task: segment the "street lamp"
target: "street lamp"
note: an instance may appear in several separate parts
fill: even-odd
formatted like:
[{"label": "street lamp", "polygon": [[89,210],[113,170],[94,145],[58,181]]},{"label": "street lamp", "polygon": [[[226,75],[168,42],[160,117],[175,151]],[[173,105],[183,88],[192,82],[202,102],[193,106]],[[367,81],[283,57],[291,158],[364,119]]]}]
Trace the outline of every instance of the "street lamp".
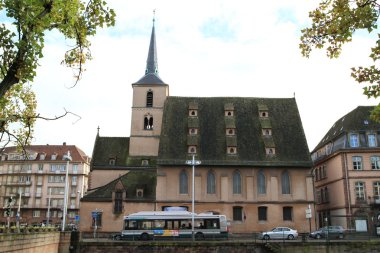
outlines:
[{"label": "street lamp", "polygon": [[19,191],[19,199],[17,212],[16,217],[16,224],[18,232],[20,232],[20,216],[21,202],[22,192],[20,188]]},{"label": "street lamp", "polygon": [[192,159],[193,160],[186,160],[186,164],[192,166],[192,239],[194,242],[194,211],[194,207],[195,189],[195,185],[194,181],[195,175],[195,166],[201,164],[201,161],[197,160],[195,160],[195,156],[193,154]]},{"label": "street lamp", "polygon": [[64,155],[62,159],[67,161],[66,170],[65,184],[64,201],[63,215],[62,226],[62,231],[66,230],[65,229],[66,219],[67,213],[68,189],[69,185],[68,183],[68,179],[69,163],[72,159],[70,155],[70,151],[67,151],[67,155]]},{"label": "street lamp", "polygon": [[45,225],[49,226],[50,216],[51,216],[50,214],[51,198],[51,188],[49,188],[49,193],[48,204],[47,219],[47,224]]}]

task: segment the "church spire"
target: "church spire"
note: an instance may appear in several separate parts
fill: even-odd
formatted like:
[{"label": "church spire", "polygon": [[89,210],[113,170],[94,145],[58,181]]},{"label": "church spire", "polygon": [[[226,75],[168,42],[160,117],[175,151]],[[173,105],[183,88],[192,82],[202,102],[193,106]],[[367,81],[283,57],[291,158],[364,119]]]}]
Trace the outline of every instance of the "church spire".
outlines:
[{"label": "church spire", "polygon": [[150,73],[159,75],[158,74],[157,54],[156,42],[155,33],[155,9],[153,12],[153,23],[151,36],[149,50],[148,54],[146,70],[145,69],[145,74],[149,74]]},{"label": "church spire", "polygon": [[147,63],[145,73],[145,75],[137,82],[134,84],[165,84],[161,79],[158,74],[157,50],[156,45],[155,24],[155,9],[153,12],[153,23],[151,36],[148,54]]}]

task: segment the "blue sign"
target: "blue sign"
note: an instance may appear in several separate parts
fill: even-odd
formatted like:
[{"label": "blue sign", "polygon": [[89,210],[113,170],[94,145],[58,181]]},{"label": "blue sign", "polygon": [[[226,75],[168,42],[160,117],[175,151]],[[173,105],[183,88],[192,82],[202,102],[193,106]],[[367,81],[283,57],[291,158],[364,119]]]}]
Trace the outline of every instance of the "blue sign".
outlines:
[{"label": "blue sign", "polygon": [[75,215],[75,221],[79,221],[80,218],[79,215]]},{"label": "blue sign", "polygon": [[153,232],[155,235],[163,235],[164,233],[163,229],[154,229]]}]

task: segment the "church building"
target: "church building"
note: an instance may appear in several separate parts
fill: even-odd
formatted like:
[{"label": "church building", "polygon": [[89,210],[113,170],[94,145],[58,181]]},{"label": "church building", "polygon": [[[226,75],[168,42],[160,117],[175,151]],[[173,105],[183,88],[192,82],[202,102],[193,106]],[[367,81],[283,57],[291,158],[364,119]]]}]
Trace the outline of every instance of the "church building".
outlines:
[{"label": "church building", "polygon": [[123,216],[138,211],[161,211],[173,208],[192,211],[193,184],[194,191],[195,213],[210,212],[226,215],[230,225],[230,231],[237,233],[249,233],[271,229],[276,226],[287,226],[304,233],[315,228],[314,217],[307,217],[306,210],[314,212],[313,180],[311,173],[312,163],[300,116],[295,98],[219,97],[187,97],[169,96],[169,85],[162,80],[158,72],[155,26],[153,21],[147,63],[144,76],[132,85],[133,97],[130,137],[104,137],[97,133],[93,150],[89,183],[89,192],[81,199],[80,218],[80,231],[92,233],[96,224],[97,233],[105,233],[121,231],[123,226]]}]

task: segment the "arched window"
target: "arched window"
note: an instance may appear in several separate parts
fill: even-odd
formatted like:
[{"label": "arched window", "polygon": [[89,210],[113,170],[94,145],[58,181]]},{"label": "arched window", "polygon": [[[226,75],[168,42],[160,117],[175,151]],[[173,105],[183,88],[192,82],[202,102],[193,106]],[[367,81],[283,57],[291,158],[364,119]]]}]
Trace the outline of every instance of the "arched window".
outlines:
[{"label": "arched window", "polygon": [[266,182],[265,176],[262,170],[261,169],[258,173],[257,178],[257,189],[259,194],[266,194],[266,184],[265,180]]},{"label": "arched window", "polygon": [[241,176],[239,171],[235,171],[233,175],[233,194],[241,194]]},{"label": "arched window", "polygon": [[144,130],[153,130],[153,117],[154,116],[148,115],[144,117]]},{"label": "arched window", "polygon": [[146,100],[146,107],[152,107],[153,105],[153,92],[149,90],[147,93]]},{"label": "arched window", "polygon": [[207,175],[207,193],[210,194],[215,194],[215,176],[213,172],[209,171]]},{"label": "arched window", "polygon": [[179,190],[180,194],[188,194],[188,177],[186,172],[185,171],[181,171],[180,175],[179,176]]},{"label": "arched window", "polygon": [[282,194],[290,194],[290,177],[288,171],[284,171],[282,174],[281,178],[282,186]]}]

